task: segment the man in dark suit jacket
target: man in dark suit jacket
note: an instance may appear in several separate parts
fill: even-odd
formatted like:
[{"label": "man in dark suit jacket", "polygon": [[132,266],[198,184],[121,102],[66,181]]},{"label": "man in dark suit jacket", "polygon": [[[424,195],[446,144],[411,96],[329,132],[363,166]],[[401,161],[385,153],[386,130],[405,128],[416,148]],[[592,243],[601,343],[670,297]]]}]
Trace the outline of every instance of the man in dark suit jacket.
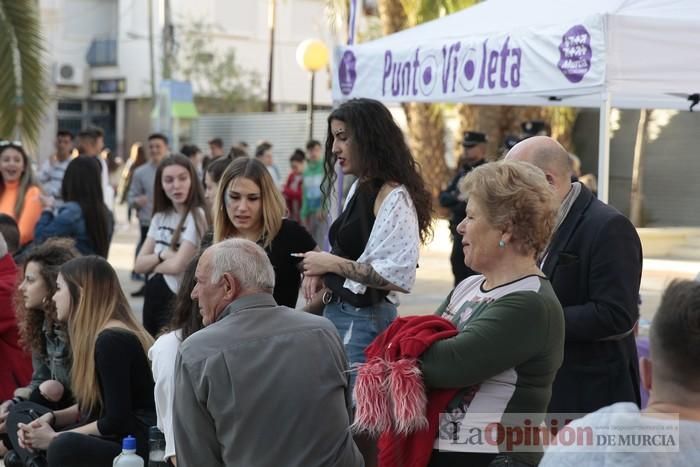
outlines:
[{"label": "man in dark suit jacket", "polygon": [[571,183],[571,173],[567,151],[552,138],[537,135],[518,144],[507,155],[508,159],[530,162],[542,169],[561,203],[554,235],[542,259],[541,269],[550,280],[564,310],[566,329],[564,361],[554,381],[549,409],[553,413],[588,413],[617,402],[628,401],[640,404],[639,373],[634,328],[639,316],[638,302],[642,268],[642,254],[641,243],[634,226],[616,209],[600,201],[584,186],[577,182]]}]

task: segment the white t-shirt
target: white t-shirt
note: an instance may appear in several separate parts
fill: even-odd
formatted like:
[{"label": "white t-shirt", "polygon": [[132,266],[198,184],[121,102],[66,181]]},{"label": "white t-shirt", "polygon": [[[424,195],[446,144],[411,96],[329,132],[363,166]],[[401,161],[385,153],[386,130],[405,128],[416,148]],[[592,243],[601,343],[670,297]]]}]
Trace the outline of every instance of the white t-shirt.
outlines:
[{"label": "white t-shirt", "polygon": [[[181,219],[181,215],[172,209],[166,212],[160,212],[154,215],[151,221],[147,236],[151,238],[155,241],[154,253],[158,254],[170,247],[170,244],[176,228]],[[199,246],[201,238],[193,214],[189,213],[182,227],[178,247],[185,241],[192,243],[195,247]],[[162,274],[168,286],[173,293],[177,293],[182,276],[182,272],[178,275]]]},{"label": "white t-shirt", "polygon": [[109,182],[109,175],[108,166],[105,160],[98,156],[98,160],[99,160],[102,168],[101,173],[101,181],[103,192],[103,202],[112,213],[114,209],[115,193],[113,188]]},{"label": "white t-shirt", "polygon": [[157,417],[157,426],[163,433],[166,441],[164,460],[176,455],[173,426],[173,412],[175,365],[177,353],[180,343],[181,330],[176,330],[160,336],[149,350],[148,357],[151,362],[153,375],[155,383],[154,388],[154,394]]}]

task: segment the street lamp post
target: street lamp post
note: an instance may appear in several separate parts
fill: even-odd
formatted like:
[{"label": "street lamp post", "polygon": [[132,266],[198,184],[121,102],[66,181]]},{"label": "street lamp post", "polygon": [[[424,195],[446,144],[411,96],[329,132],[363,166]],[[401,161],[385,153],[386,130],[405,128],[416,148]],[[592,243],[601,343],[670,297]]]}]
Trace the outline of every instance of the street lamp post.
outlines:
[{"label": "street lamp post", "polygon": [[296,53],[297,62],[301,68],[309,72],[310,76],[310,86],[309,101],[307,109],[308,140],[313,139],[313,115],[314,99],[315,77],[315,72],[320,70],[327,66],[329,58],[329,52],[327,47],[322,41],[315,39],[308,39],[301,42],[297,48]]}]

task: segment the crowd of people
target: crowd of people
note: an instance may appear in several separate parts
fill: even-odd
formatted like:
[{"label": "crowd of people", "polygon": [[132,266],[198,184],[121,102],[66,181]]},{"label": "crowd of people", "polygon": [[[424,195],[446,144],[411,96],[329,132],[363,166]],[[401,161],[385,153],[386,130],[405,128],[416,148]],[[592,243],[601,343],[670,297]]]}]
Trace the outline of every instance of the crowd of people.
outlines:
[{"label": "crowd of people", "polygon": [[[167,136],[154,132],[145,145],[133,145],[117,190],[108,182],[101,131],[90,128],[79,133],[74,149],[70,132],[58,132],[55,153],[34,178],[31,160],[19,142],[0,141],[0,307],[3,355],[7,355],[7,370],[0,373],[0,430],[5,466],[110,466],[127,434],[136,437],[137,454],[147,460],[150,428],[156,425],[165,437],[164,463],[188,466],[478,466],[603,465],[606,453],[592,455],[563,447],[527,449],[501,441],[488,446],[465,446],[482,421],[518,428],[518,414],[529,414],[529,425],[551,427],[557,417],[579,418],[574,424],[667,412],[680,413],[683,442],[691,444],[700,431],[697,411],[699,284],[681,281],[670,286],[651,326],[651,358],[641,361],[641,385],[652,393],[648,407],[641,407],[639,366],[635,341],[642,262],[641,242],[631,222],[578,181],[572,156],[539,125],[523,125],[534,133],[510,143],[499,159],[486,154],[486,134],[472,130],[463,135],[464,154],[454,178],[438,199],[452,214],[454,288],[432,316],[398,317],[399,295],[411,293],[420,261],[420,246],[430,239],[434,215],[430,193],[401,130],[384,104],[368,99],[354,99],[340,105],[328,116],[325,146],[313,139],[290,156],[290,175],[283,183],[268,142],[260,142],[250,158],[246,143],[235,144],[227,154],[220,138],[210,140],[208,157],[193,144],[172,152]],[[143,282],[143,320],[135,318],[112,266],[106,260],[113,231],[115,197],[137,215],[140,231],[131,278]],[[339,172],[354,181],[332,223],[329,210]],[[685,443],[669,457],[674,465],[686,465]]]}]

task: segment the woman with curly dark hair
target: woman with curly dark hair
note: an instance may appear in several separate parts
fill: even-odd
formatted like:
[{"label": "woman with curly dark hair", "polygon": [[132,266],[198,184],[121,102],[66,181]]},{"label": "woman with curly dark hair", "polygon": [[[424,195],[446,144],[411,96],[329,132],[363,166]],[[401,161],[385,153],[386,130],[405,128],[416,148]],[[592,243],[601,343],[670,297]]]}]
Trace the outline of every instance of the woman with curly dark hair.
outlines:
[{"label": "woman with curly dark hair", "polygon": [[[322,189],[326,199],[330,199],[335,177],[336,162],[344,174],[351,174],[358,178],[350,190],[342,213],[329,229],[331,252],[309,252],[304,254],[304,294],[309,301],[324,284],[323,300],[325,316],[334,323],[343,339],[351,366],[364,363],[364,348],[396,318],[398,301],[395,292],[409,293],[415,281],[420,246],[431,234],[431,197],[420,174],[420,170],[405,141],[404,136],[388,109],[378,101],[367,99],[352,99],[334,110],[328,118],[328,130],[325,152],[325,174]],[[372,446],[356,438],[369,466]],[[349,385],[353,386],[355,375],[351,373]]]},{"label": "woman with curly dark hair", "polygon": [[55,292],[57,275],[61,265],[79,255],[70,239],[52,239],[33,249],[26,255],[23,278],[16,301],[19,331],[22,343],[32,353],[33,373],[29,386],[16,389],[12,400],[5,401],[0,406],[0,431],[4,431],[4,423],[12,405],[26,399],[55,410],[69,406],[73,400],[70,384],[70,370],[71,360],[66,329],[56,321],[56,311],[54,303],[51,298]]}]

